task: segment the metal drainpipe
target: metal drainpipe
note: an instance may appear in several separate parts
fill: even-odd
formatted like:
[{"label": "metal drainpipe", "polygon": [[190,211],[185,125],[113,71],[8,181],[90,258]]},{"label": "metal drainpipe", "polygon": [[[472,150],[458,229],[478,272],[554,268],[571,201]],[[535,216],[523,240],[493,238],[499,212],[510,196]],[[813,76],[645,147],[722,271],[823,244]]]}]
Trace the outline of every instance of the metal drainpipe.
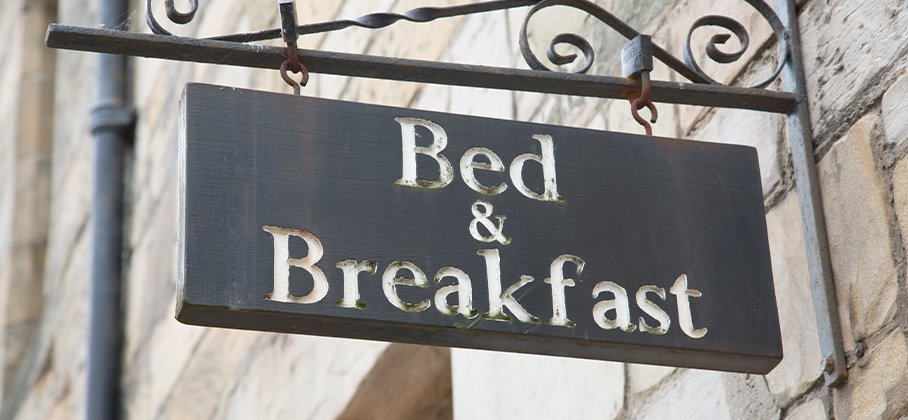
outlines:
[{"label": "metal drainpipe", "polygon": [[[134,113],[128,103],[128,62],[125,56],[102,54],[99,58],[97,73],[97,98],[91,114],[91,129],[95,150],[90,229],[92,244],[90,300],[90,320],[86,407],[88,419],[108,420],[120,418],[119,387],[123,330],[121,303],[121,291],[124,191],[124,163],[126,146],[131,142]],[[106,28],[124,28],[128,9],[128,0],[100,0],[99,21]]]}]

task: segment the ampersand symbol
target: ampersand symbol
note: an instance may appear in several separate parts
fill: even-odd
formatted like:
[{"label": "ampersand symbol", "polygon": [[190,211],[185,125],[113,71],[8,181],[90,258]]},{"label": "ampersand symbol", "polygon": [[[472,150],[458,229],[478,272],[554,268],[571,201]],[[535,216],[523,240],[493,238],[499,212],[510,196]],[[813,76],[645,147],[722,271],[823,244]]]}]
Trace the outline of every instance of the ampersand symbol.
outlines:
[{"label": "ampersand symbol", "polygon": [[[493,206],[489,203],[479,200],[472,204],[471,212],[474,217],[470,224],[469,229],[472,237],[477,240],[484,243],[489,243],[496,241],[504,245],[510,244],[511,239],[506,237],[502,234],[504,220],[506,219],[506,216],[500,215],[495,217],[498,221],[497,227],[494,222],[488,218],[493,215]],[[482,224],[485,229],[491,234],[487,236],[480,234],[477,224]]]}]

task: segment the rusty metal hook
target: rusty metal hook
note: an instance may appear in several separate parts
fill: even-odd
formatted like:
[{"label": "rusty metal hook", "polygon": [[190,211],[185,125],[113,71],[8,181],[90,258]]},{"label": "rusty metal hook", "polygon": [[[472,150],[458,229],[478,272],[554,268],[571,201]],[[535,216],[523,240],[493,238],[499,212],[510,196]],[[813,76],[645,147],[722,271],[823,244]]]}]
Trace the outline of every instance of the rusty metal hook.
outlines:
[{"label": "rusty metal hook", "polygon": [[[654,103],[652,102],[650,97],[651,91],[650,79],[648,70],[641,72],[641,92],[640,97],[631,101],[631,112],[633,117],[637,123],[644,127],[646,136],[652,136],[652,125],[649,123],[656,123],[658,119],[658,112]],[[649,121],[640,116],[638,111],[645,107],[650,111],[651,117]]]},{"label": "rusty metal hook", "polygon": [[[642,97],[631,101],[631,112],[633,117],[637,123],[644,127],[646,136],[652,136],[652,125],[649,123],[655,123],[658,118],[658,112],[654,103],[650,101],[644,102]],[[648,121],[639,114],[638,110],[643,108],[644,106],[651,112],[651,119]]]},{"label": "rusty metal hook", "polygon": [[[293,63],[291,59],[288,59],[283,62],[280,67],[280,75],[285,82],[292,87],[295,95],[301,95],[301,86],[306,86],[309,79],[309,73],[307,68],[297,61],[298,69],[293,69]],[[300,81],[298,82],[294,80],[288,73],[288,71],[295,73],[301,73]]]}]

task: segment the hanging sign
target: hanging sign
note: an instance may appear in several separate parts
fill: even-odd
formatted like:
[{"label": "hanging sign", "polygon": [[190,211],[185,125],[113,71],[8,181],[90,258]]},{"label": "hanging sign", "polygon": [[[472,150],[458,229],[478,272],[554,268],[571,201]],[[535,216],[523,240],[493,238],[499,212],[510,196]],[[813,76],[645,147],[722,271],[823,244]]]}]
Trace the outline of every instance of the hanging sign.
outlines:
[{"label": "hanging sign", "polygon": [[756,151],[750,147],[650,137],[361,104],[190,83],[183,96],[180,141],[180,260],[177,319],[188,324],[518,352],[766,374],[781,360],[782,352]]}]

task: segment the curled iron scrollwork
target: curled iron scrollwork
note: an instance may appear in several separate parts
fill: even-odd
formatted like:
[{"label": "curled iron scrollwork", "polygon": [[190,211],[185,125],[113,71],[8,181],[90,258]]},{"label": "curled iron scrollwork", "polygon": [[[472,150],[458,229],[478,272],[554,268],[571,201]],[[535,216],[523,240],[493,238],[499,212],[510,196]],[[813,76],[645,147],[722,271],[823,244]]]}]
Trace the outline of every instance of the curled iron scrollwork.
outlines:
[{"label": "curled iron scrollwork", "polygon": [[[522,54],[529,67],[535,70],[553,71],[536,57],[529,44],[528,29],[529,23],[534,15],[544,9],[555,6],[564,6],[579,9],[590,14],[614,28],[613,24],[622,23],[618,19],[600,7],[591,2],[583,0],[545,0],[536,4],[528,13],[524,19],[519,36],[519,46]],[[580,35],[567,33],[562,33],[553,38],[547,50],[547,56],[550,62],[556,65],[564,65],[573,63],[577,58],[577,54],[569,54],[563,55],[555,51],[558,45],[568,44],[580,50],[584,57],[584,62],[575,73],[586,73],[591,67],[595,60],[595,52],[590,43]]]},{"label": "curled iron scrollwork", "polygon": [[[683,62],[656,44],[653,49],[653,56],[684,77],[695,83],[721,84],[707,75],[693,57],[690,44],[694,31],[701,27],[710,26],[722,28],[732,33],[713,35],[706,47],[706,56],[716,62],[725,64],[732,63],[740,59],[749,47],[750,37],[745,27],[736,20],[723,16],[711,15],[697,19],[688,32],[683,52]],[[533,16],[540,11],[549,7],[562,6],[581,10],[607,25],[629,40],[641,33],[590,0],[543,0],[535,5],[525,17],[519,36],[520,50],[528,66],[534,70],[553,71],[536,56],[530,47],[528,37],[528,25]],[[552,64],[559,65],[571,64],[578,59],[577,54],[561,54],[556,51],[556,46],[568,44],[578,49],[583,55],[584,62],[573,73],[586,73],[594,63],[595,57],[594,49],[588,41],[579,35],[562,33],[553,38],[547,50],[547,57]],[[778,64],[770,77],[752,87],[764,88],[777,78],[785,64],[788,54],[788,35],[786,29],[771,7],[762,0],[743,0],[756,9],[769,24],[778,40]],[[717,48],[729,40],[732,34],[739,40],[740,47],[737,51],[725,52]]]},{"label": "curled iron scrollwork", "polygon": [[[562,55],[556,51],[556,45],[567,44],[571,45],[582,51],[585,61],[583,66],[574,72],[583,74],[589,70],[595,60],[595,53],[591,45],[583,38],[575,34],[563,33],[554,37],[547,51],[547,56],[549,61],[557,65],[564,65],[572,63],[576,60],[577,54],[570,54]],[[535,62],[527,61],[531,68],[538,70],[548,70],[544,65],[533,57]],[[527,48],[522,42],[521,49]]]},{"label": "curled iron scrollwork", "polygon": [[[189,6],[189,10],[185,12],[178,11],[173,0],[165,0],[164,4],[166,15],[171,22],[182,25],[191,22],[194,18],[198,10],[198,0],[188,0]],[[147,24],[153,33],[161,35],[173,35],[169,31],[164,28],[158,21],[154,15],[152,7],[153,0],[146,0],[146,6],[145,15]]]},{"label": "curled iron scrollwork", "polygon": [[[720,27],[730,32],[738,39],[740,46],[738,50],[728,53],[720,50],[716,45],[724,45],[730,38],[731,34],[717,34],[711,37],[706,47],[707,57],[716,62],[725,64],[737,61],[746,51],[749,45],[749,35],[746,29],[740,22],[725,16],[709,15],[700,18],[694,22],[688,32],[684,46],[684,59],[686,64],[712,84],[720,84],[705,74],[694,58],[691,47],[691,39],[695,31],[699,28],[707,26]],[[777,39],[778,49],[778,61],[774,71],[769,77],[752,87],[761,88],[768,86],[776,79],[783,69],[788,56],[788,32],[776,13],[764,0],[743,0],[758,12],[768,23]]]},{"label": "curled iron scrollwork", "polygon": [[[530,47],[528,37],[528,25],[533,16],[545,8],[562,6],[583,11],[610,27],[622,36],[630,40],[639,35],[638,31],[591,0],[492,0],[446,7],[422,7],[402,13],[374,13],[356,18],[309,24],[299,26],[297,32],[301,35],[334,31],[350,27],[376,29],[389,26],[399,21],[430,22],[437,19],[528,6],[533,6],[525,17],[519,33],[519,48],[526,62],[533,70],[553,71],[535,55]],[[740,22],[726,16],[710,15],[697,19],[689,29],[683,48],[683,61],[657,45],[653,45],[653,56],[673,70],[694,83],[721,84],[705,73],[694,57],[691,46],[693,34],[697,29],[709,26],[721,28],[729,32],[713,35],[705,47],[706,56],[714,62],[726,64],[738,61],[750,46],[750,35]],[[571,33],[560,33],[552,39],[546,53],[548,62],[557,66],[561,66],[573,63],[578,60],[578,53],[562,54],[557,51],[557,46],[570,45],[584,57],[572,73],[587,73],[595,62],[595,50],[589,41],[579,35]],[[767,79],[752,87],[757,88],[766,87],[778,77],[787,61],[789,44],[787,29],[773,10],[764,0],[743,0],[759,13],[770,26],[778,41],[778,56],[776,68]],[[199,0],[184,0],[189,6],[188,12],[176,9],[175,0],[164,0],[164,9],[170,22],[181,25],[192,22],[199,8]],[[280,38],[279,28],[255,32],[218,36],[209,39],[237,42],[252,42]],[[146,0],[146,22],[154,34],[171,35],[159,22],[153,12],[153,0]],[[725,44],[734,35],[741,46],[734,52],[724,52],[718,47]]]}]

